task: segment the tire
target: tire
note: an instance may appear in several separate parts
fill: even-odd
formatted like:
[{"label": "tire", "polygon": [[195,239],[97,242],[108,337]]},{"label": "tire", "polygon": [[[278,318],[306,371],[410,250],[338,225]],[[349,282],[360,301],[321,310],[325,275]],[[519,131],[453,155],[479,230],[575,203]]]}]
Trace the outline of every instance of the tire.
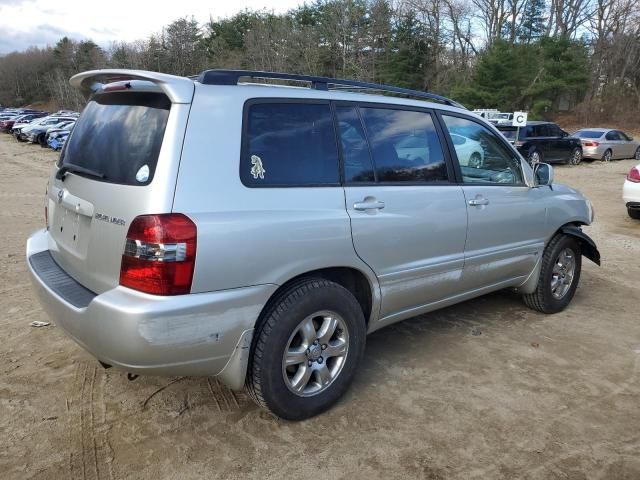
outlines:
[{"label": "tire", "polygon": [[480,168],[482,165],[482,159],[481,155],[477,152],[475,152],[469,157],[468,166],[471,167],[476,168]]},{"label": "tire", "polygon": [[[283,292],[264,312],[255,331],[246,380],[246,390],[258,405],[269,410],[279,417],[290,420],[302,420],[323,412],[335,404],[348,388],[364,353],[366,325],[362,309],[353,295],[339,284],[319,278],[310,278],[294,284]],[[333,324],[335,330],[327,329],[332,333],[328,340],[322,338],[323,327]],[[293,363],[285,367],[285,358]],[[330,349],[337,354],[327,356]],[[284,355],[287,351],[296,353]],[[336,352],[342,351],[342,357]]]},{"label": "tire", "polygon": [[637,161],[640,161],[640,148],[639,146],[636,150],[633,158]]},{"label": "tire", "polygon": [[572,165],[578,165],[581,163],[582,159],[582,151],[581,149],[576,147],[572,152],[571,155],[569,162]]},{"label": "tire", "polygon": [[529,155],[528,160],[531,166],[535,166],[536,163],[539,163],[543,161],[543,157],[541,153],[537,150],[533,150]]},{"label": "tire", "polygon": [[[546,314],[558,313],[568,306],[574,295],[580,278],[582,257],[579,240],[572,236],[557,234],[545,248],[542,260],[542,265],[538,280],[538,284],[534,293],[523,295],[524,303],[530,308]],[[561,259],[561,255],[568,251],[572,253],[573,268],[566,269],[570,263]],[[567,288],[566,278],[571,273],[570,283]],[[555,295],[552,282],[556,279]],[[565,266],[565,270],[560,266],[561,264]]]},{"label": "tire", "polygon": [[640,220],[640,209],[637,209],[627,208],[627,210],[629,217],[633,219]]},{"label": "tire", "polygon": [[604,153],[602,157],[601,156],[601,161],[606,162],[610,162],[612,157],[612,151],[609,149],[607,149]]}]

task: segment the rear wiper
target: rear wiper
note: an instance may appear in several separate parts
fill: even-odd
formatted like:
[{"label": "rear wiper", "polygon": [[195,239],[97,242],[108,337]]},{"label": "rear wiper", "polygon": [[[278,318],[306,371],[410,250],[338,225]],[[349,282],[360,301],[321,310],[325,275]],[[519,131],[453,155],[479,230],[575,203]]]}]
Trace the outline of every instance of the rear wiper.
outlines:
[{"label": "rear wiper", "polygon": [[77,173],[97,178],[104,179],[105,175],[97,171],[89,169],[79,166],[72,164],[67,163],[62,166],[56,173],[56,179],[59,179],[63,181],[67,173]]}]

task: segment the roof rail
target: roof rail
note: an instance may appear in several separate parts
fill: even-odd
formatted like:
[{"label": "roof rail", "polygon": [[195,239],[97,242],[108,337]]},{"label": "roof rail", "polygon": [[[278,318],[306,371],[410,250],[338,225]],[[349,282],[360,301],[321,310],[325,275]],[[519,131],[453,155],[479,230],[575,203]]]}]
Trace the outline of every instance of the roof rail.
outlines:
[{"label": "roof rail", "polygon": [[195,79],[202,84],[213,85],[237,85],[241,78],[270,79],[286,80],[310,83],[312,89],[328,91],[331,84],[332,89],[351,90],[367,90],[393,93],[415,98],[429,100],[460,108],[466,107],[448,98],[436,94],[388,85],[374,83],[315,76],[273,72],[238,70],[212,69],[203,71]]}]

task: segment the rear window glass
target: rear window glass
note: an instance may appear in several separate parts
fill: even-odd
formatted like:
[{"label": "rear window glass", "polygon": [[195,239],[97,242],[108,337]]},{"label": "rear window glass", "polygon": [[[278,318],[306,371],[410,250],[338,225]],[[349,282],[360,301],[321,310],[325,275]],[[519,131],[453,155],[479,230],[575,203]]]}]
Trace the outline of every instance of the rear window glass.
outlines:
[{"label": "rear window glass", "polygon": [[248,108],[240,174],[242,182],[248,186],[288,186],[311,185],[339,185],[339,176],[337,146],[331,111],[329,104],[268,102],[251,104]]},{"label": "rear window glass", "polygon": [[588,138],[593,139],[601,137],[603,133],[602,132],[585,130],[581,130],[581,131],[576,132],[573,136],[580,138]]},{"label": "rear window glass", "polygon": [[517,129],[515,128],[504,128],[498,127],[498,129],[503,135],[505,137],[510,140],[514,140],[516,139]]},{"label": "rear window glass", "polygon": [[132,185],[146,185],[152,181],[164,135],[171,104],[165,94],[142,92],[119,92],[96,95],[88,103],[77,122],[61,156],[60,166],[69,164],[99,173],[104,176],[101,180],[105,182]]}]

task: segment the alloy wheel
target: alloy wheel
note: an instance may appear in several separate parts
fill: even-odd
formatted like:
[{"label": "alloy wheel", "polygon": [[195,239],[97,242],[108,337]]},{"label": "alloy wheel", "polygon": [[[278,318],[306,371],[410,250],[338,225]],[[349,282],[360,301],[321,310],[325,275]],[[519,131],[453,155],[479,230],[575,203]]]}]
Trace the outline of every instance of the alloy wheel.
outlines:
[{"label": "alloy wheel", "polygon": [[565,248],[560,253],[556,259],[552,270],[551,281],[551,292],[554,298],[559,300],[563,298],[571,288],[575,272],[575,254],[571,248]]},{"label": "alloy wheel", "polygon": [[282,361],[282,371],[285,383],[290,391],[299,396],[307,397],[316,395],[326,390],[340,374],[344,365],[348,354],[349,334],[346,323],[341,316],[334,312],[328,310],[315,312],[302,320],[294,330],[286,345]]}]

